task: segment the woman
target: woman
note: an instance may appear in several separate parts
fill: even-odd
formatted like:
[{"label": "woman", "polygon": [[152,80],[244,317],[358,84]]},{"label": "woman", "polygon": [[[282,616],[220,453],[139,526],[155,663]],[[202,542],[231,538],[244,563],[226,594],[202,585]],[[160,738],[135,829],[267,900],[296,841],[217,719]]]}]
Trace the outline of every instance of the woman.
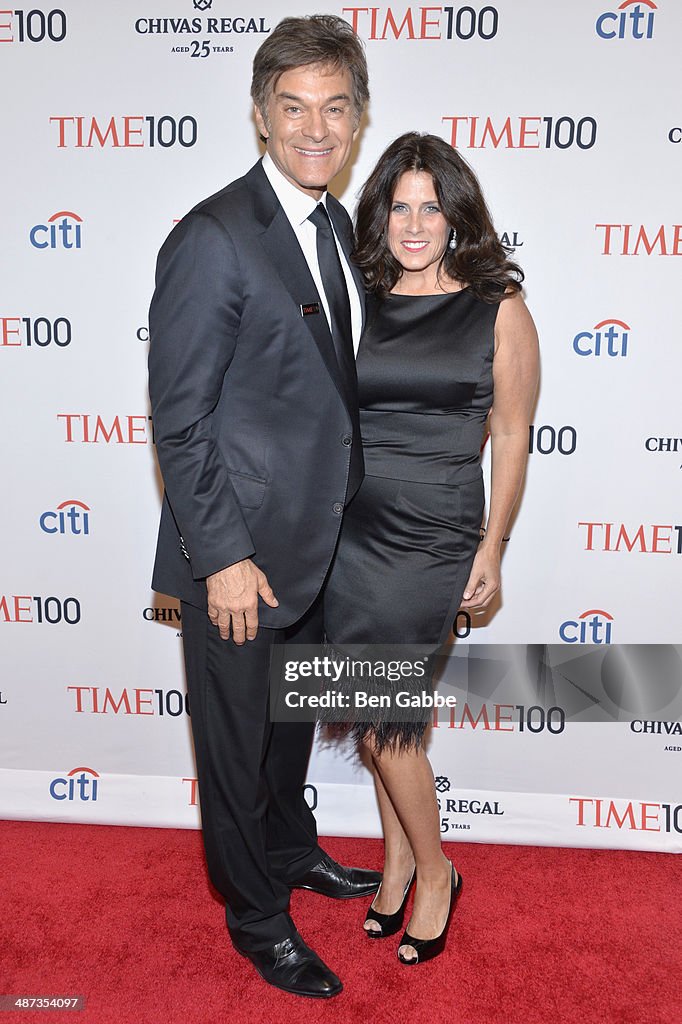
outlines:
[{"label": "woman", "polygon": [[[355,644],[415,644],[434,652],[447,637],[457,609],[484,609],[500,587],[500,544],[521,483],[527,455],[529,422],[538,376],[537,335],[520,293],[523,275],[497,237],[476,177],[456,151],[438,137],[408,132],[386,149],[362,191],[357,214],[357,248],[354,258],[364,274],[369,295],[367,322],[357,361],[366,478],[346,513],[325,600],[326,636],[334,649]],[[413,913],[397,949],[400,962],[412,965],[429,959],[443,951],[449,920],[463,881],[442,852],[433,774],[423,746],[427,722],[376,721],[353,725],[370,753],[385,842],[383,882],[367,914],[365,929],[369,937],[386,937],[400,930],[410,886],[417,877]],[[480,451],[488,416],[492,453],[492,473],[487,530],[480,540],[484,503]]]}]

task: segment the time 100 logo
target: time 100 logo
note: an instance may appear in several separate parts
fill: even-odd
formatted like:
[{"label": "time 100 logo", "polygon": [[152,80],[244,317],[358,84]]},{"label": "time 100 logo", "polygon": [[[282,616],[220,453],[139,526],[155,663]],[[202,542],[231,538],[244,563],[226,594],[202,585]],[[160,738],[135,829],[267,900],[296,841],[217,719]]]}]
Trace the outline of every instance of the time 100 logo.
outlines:
[{"label": "time 100 logo", "polygon": [[37,9],[26,10],[1,10],[0,15],[10,15],[10,21],[6,22],[0,21],[0,41],[22,43],[27,42],[38,43],[48,40],[54,42],[60,42],[65,39],[67,32],[67,20],[65,12],[59,8],[47,12]]},{"label": "time 100 logo", "polygon": [[528,450],[530,454],[536,452],[543,455],[551,454],[556,451],[562,455],[571,455],[576,451],[577,443],[577,432],[575,427],[567,425],[557,428],[551,425],[536,426],[532,424],[529,429],[529,446]]}]

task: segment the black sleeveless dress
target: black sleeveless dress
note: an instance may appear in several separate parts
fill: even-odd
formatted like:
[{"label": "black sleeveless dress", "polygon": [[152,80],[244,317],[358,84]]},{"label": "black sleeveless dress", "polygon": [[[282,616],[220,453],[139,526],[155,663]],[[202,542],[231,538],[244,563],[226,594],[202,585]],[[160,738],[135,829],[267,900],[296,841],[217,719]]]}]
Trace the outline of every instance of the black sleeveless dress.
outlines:
[{"label": "black sleeveless dress", "polygon": [[[339,542],[325,593],[325,630],[330,647],[343,656],[366,645],[416,645],[416,649],[436,651],[449,636],[480,539],[484,502],[480,450],[493,395],[492,365],[497,304],[483,303],[468,288],[458,292],[418,296],[391,294],[382,300],[370,296],[367,322],[357,357],[361,429],[366,475],[359,490],[345,512]],[[388,722],[384,713],[371,722],[356,722],[352,731],[360,737],[371,727],[381,745],[396,738],[412,743],[421,737],[431,714],[421,714],[421,722]]]}]

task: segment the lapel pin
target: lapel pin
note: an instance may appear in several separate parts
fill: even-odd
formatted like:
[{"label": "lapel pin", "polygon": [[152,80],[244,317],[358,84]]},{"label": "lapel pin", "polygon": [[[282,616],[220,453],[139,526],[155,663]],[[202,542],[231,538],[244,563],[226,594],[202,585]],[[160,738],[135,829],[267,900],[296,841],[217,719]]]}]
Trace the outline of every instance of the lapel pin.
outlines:
[{"label": "lapel pin", "polygon": [[311,303],[300,304],[300,308],[301,316],[304,317],[314,315],[318,315],[320,312],[320,307],[319,303],[315,302],[309,302]]}]

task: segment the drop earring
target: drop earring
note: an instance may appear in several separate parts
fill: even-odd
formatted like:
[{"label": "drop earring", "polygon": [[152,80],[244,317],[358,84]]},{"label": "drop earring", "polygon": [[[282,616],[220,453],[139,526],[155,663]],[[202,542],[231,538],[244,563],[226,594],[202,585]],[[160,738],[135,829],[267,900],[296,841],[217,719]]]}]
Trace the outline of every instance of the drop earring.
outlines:
[{"label": "drop earring", "polygon": [[451,250],[455,250],[457,246],[457,236],[454,227],[451,231],[450,238],[448,244],[448,248]]}]

